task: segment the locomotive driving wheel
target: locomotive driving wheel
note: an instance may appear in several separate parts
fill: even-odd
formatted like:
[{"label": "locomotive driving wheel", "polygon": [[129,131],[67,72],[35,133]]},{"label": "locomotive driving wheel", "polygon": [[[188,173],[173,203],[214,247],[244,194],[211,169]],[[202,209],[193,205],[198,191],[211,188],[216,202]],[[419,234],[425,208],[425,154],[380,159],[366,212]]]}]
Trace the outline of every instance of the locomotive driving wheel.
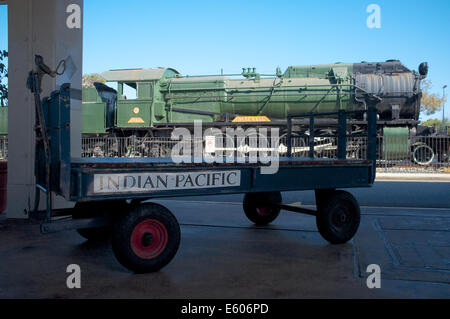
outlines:
[{"label": "locomotive driving wheel", "polygon": [[271,203],[280,204],[282,203],[282,197],[280,192],[266,192],[262,193],[249,193],[245,194],[243,203],[243,207],[245,214],[249,220],[258,225],[266,225],[274,221],[278,216],[280,212],[280,208],[275,207],[270,205]]},{"label": "locomotive driving wheel", "polygon": [[432,163],[435,157],[435,153],[431,147],[425,144],[420,144],[416,146],[415,146],[412,154],[412,158],[414,162],[415,163],[422,166],[426,166]]},{"label": "locomotive driving wheel", "polygon": [[318,210],[316,218],[316,222],[319,232],[323,238],[333,244],[342,244],[348,242],[356,233],[359,227],[360,221],[360,208],[358,203],[354,197],[350,193],[343,191],[332,191],[320,196],[316,197]]},{"label": "locomotive driving wheel", "polygon": [[129,213],[123,215],[114,225],[112,237],[112,245],[113,251],[118,261],[126,268],[136,273],[145,273],[158,271],[170,262],[174,257],[178,249],[180,241],[180,228],[176,219],[168,209],[160,205],[152,203],[147,203],[135,206]]}]

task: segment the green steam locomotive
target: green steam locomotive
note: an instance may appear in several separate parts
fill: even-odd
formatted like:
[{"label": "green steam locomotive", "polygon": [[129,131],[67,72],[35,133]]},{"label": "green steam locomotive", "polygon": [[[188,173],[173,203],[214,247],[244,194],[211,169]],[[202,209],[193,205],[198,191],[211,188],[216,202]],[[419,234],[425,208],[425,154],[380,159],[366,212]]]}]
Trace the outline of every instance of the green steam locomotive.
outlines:
[{"label": "green steam locomotive", "polygon": [[[420,82],[427,76],[427,63],[420,64],[418,72],[409,70],[399,60],[389,60],[385,62],[346,64],[342,63],[306,66],[290,66],[283,74],[278,67],[276,73],[271,75],[257,73],[255,68],[245,68],[241,74],[234,74],[214,76],[182,76],[172,68],[120,70],[107,71],[102,74],[106,81],[116,83],[116,90],[101,83],[95,83],[95,88],[83,88],[82,133],[88,136],[112,135],[125,137],[130,136],[168,136],[175,127],[190,127],[195,120],[201,120],[205,126],[225,127],[234,126],[254,126],[267,125],[285,127],[287,116],[292,114],[334,112],[341,109],[350,110],[361,110],[366,108],[363,96],[367,93],[374,93],[382,99],[378,107],[379,126],[414,128],[418,123],[421,94]],[[350,123],[359,127],[364,127],[365,121],[363,117],[354,117]],[[328,126],[336,119],[323,119],[318,125]],[[299,123],[294,129],[301,131],[303,126]]]}]

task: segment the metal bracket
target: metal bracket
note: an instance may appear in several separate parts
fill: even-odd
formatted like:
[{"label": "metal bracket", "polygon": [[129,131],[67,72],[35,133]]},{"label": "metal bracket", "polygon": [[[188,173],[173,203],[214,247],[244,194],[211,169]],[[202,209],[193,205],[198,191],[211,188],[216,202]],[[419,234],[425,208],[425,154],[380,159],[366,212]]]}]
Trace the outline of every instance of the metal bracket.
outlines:
[{"label": "metal bracket", "polygon": [[286,210],[291,212],[304,214],[313,216],[317,216],[317,212],[318,213],[316,210],[312,210],[295,206],[287,205],[283,204],[271,203],[267,205],[282,209],[282,210]]},{"label": "metal bracket", "polygon": [[78,219],[74,219],[70,218],[58,220],[46,223],[41,223],[40,227],[41,233],[45,234],[58,232],[68,230],[82,229],[103,227],[111,225],[111,218],[103,217],[96,217],[94,218]]}]

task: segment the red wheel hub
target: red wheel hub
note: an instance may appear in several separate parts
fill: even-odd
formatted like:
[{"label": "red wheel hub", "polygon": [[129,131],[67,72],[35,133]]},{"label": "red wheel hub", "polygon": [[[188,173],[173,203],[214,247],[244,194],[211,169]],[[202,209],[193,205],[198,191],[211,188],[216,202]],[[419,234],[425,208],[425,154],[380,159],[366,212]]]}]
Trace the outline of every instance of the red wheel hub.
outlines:
[{"label": "red wheel hub", "polygon": [[153,219],[149,219],[137,224],[132,233],[130,241],[133,252],[139,257],[143,259],[152,259],[158,256],[163,252],[167,245],[168,239],[168,233],[166,228],[160,221]]},{"label": "red wheel hub", "polygon": [[271,214],[271,208],[269,207],[260,207],[256,208],[257,213],[262,216],[267,216]]}]

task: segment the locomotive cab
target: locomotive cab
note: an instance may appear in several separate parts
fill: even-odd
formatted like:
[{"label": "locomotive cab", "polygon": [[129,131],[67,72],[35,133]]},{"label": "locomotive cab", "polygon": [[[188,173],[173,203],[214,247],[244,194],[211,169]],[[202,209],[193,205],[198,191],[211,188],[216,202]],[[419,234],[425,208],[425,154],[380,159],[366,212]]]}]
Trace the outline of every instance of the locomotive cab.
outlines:
[{"label": "locomotive cab", "polygon": [[98,95],[105,104],[104,110],[105,116],[105,128],[113,128],[115,125],[115,117],[116,107],[117,95],[117,91],[101,83],[95,82],[94,85],[97,91]]},{"label": "locomotive cab", "polygon": [[114,126],[125,129],[151,128],[154,123],[160,117],[161,109],[164,109],[163,101],[159,93],[160,82],[164,79],[174,77],[179,73],[176,70],[159,68],[157,69],[140,69],[118,70],[105,71],[102,75],[107,82],[113,82],[117,84],[116,106],[114,116],[114,125],[109,125],[108,128]]}]

